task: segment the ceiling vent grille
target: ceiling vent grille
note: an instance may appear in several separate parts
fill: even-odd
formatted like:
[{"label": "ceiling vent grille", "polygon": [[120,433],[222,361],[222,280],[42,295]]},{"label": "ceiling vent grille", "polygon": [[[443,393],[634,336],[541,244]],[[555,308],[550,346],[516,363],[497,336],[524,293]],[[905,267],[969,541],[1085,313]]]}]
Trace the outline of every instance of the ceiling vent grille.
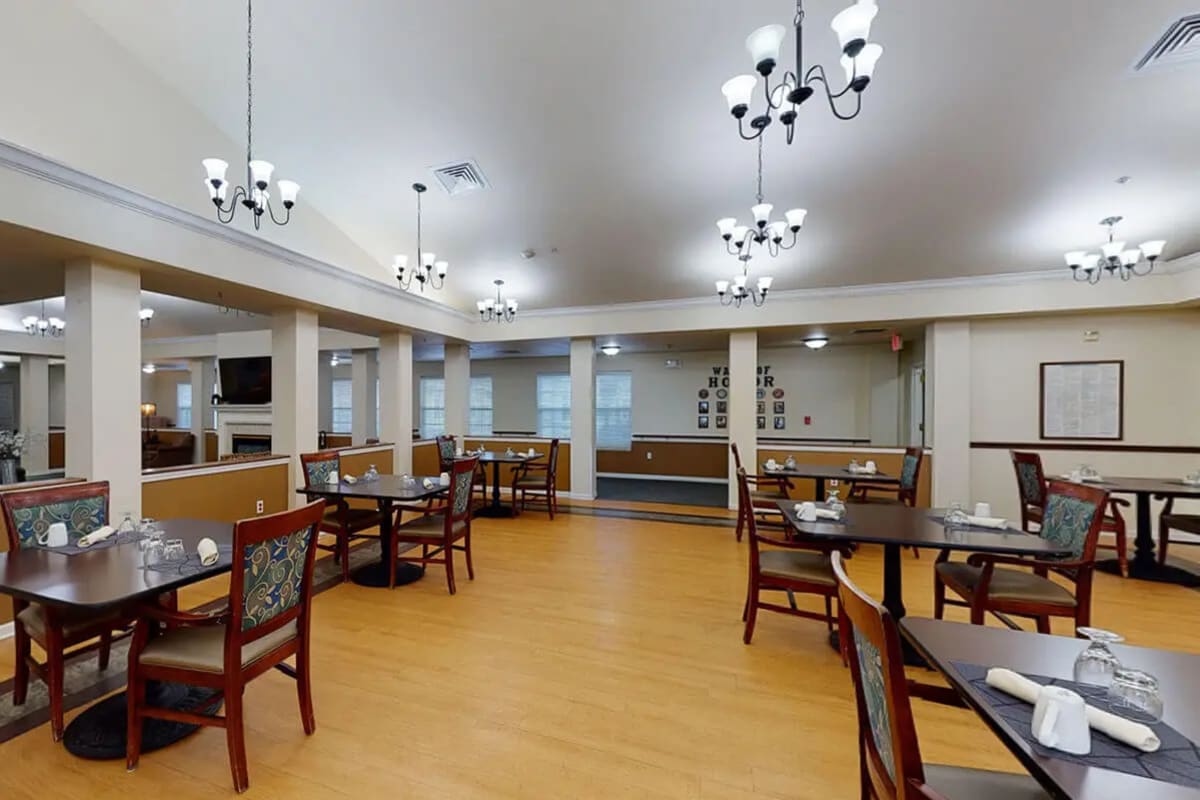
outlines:
[{"label": "ceiling vent grille", "polygon": [[867,328],[859,328],[852,331],[852,335],[870,335],[884,333],[886,329],[879,327],[871,327]]},{"label": "ceiling vent grille", "polygon": [[1135,73],[1139,73],[1177,66],[1200,59],[1200,14],[1192,14],[1174,21],[1132,68]]},{"label": "ceiling vent grille", "polygon": [[489,184],[478,164],[473,160],[454,162],[431,168],[431,170],[445,191],[451,196],[455,196],[488,188]]}]

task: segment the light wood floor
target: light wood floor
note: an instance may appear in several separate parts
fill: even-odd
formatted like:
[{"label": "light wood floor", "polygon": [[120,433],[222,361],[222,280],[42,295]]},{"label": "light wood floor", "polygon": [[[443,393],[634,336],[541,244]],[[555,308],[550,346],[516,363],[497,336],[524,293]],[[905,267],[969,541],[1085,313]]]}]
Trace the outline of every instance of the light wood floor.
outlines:
[{"label": "light wood floor", "polygon": [[[482,520],[475,524],[477,581],[459,580],[459,594],[448,597],[441,570],[393,592],[342,585],[315,598],[315,736],[303,736],[292,683],[275,672],[260,678],[247,691],[250,798],[311,798],[826,798],[857,798],[855,723],[849,681],[820,624],[764,612],[752,646],[741,644],[746,549],[725,529],[569,515],[548,523],[540,512],[512,521]],[[137,773],[127,774],[122,763],[80,761],[53,744],[45,726],[0,746],[0,796],[7,799],[168,797],[172,800],[232,796],[223,733],[213,728],[144,758]],[[1094,616],[1096,623],[1123,632],[1135,644],[1195,650],[1194,622],[1200,595],[1178,587],[1128,582],[1100,575]],[[926,760],[1014,770],[1018,767],[971,712],[916,702],[915,713]],[[904,556],[909,613],[929,614],[932,558]],[[880,592],[881,554],[867,547],[849,563],[854,577],[871,591]],[[188,591],[182,602],[194,605],[215,594],[211,585]],[[0,642],[0,674],[11,674],[11,644]]]}]

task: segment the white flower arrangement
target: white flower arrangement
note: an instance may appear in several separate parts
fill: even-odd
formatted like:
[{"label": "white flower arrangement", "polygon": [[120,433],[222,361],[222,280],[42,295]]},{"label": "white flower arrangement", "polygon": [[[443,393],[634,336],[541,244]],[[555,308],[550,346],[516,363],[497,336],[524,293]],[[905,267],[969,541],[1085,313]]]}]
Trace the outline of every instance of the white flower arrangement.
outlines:
[{"label": "white flower arrangement", "polygon": [[18,431],[0,430],[0,458],[5,459],[20,458],[23,452],[25,441],[25,434]]}]

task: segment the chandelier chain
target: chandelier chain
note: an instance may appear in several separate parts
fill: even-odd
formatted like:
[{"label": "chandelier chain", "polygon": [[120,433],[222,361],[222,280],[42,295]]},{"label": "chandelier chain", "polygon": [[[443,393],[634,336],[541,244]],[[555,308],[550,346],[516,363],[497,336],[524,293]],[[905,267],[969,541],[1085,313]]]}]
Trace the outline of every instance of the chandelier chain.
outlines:
[{"label": "chandelier chain", "polygon": [[247,119],[247,165],[252,159],[252,104],[253,100],[252,87],[252,0],[247,0]]},{"label": "chandelier chain", "polygon": [[757,166],[757,203],[763,204],[763,138],[759,136],[758,143]]}]

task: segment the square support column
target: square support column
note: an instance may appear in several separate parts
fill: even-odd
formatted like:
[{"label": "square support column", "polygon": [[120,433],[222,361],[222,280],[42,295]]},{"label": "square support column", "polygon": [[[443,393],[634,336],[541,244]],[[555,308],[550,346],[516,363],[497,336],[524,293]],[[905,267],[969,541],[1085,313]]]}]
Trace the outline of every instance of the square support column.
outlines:
[{"label": "square support column", "polygon": [[595,401],[595,344],[593,339],[571,339],[569,349],[569,361],[571,400],[570,418],[571,422],[571,495],[585,499],[594,499],[596,495]]},{"label": "square support column", "polygon": [[[758,351],[757,330],[731,332],[729,340],[728,431],[729,441],[737,445],[744,467],[748,474],[757,474],[757,443],[758,431],[756,421]],[[731,451],[728,456],[728,508],[736,509],[738,501],[735,463]]]},{"label": "square support column", "polygon": [[25,433],[25,447],[21,463],[30,475],[47,471],[49,466],[49,360],[47,356],[23,354],[20,362],[19,407],[20,430]]},{"label": "square support column", "polygon": [[376,397],[378,373],[378,363],[377,350],[354,350],[352,354],[352,443],[356,445],[364,445],[367,439],[378,437],[376,422]]},{"label": "square support column", "polygon": [[382,441],[394,443],[393,470],[396,475],[412,473],[413,390],[413,358],[411,333],[395,331],[380,335],[379,364],[380,398],[380,437]]},{"label": "square support column", "polygon": [[460,444],[469,431],[470,383],[470,363],[469,344],[448,344],[444,348],[445,429],[447,434],[459,437]]},{"label": "square support column", "polygon": [[206,359],[191,359],[188,364],[190,376],[191,396],[191,420],[190,431],[194,439],[193,464],[205,463],[205,422],[207,418],[205,411],[211,408],[211,397],[206,396],[206,388],[205,373],[210,367],[210,361]]},{"label": "square support column", "polygon": [[926,412],[930,435],[926,444],[933,448],[931,477],[932,505],[943,507],[955,502],[970,504],[971,355],[970,323],[966,321],[939,321],[926,326],[926,363],[928,371],[927,386],[931,386],[931,397],[927,398]]},{"label": "square support column", "polygon": [[141,434],[140,425],[141,377],[140,274],[134,271],[112,267],[89,259],[67,263],[64,276],[67,326],[64,337],[67,368],[65,372],[65,471],[70,476],[110,482],[110,514],[119,520],[126,511],[138,519],[141,514]]},{"label": "square support column", "polygon": [[290,508],[301,504],[303,498],[294,492],[294,488],[303,485],[299,454],[316,450],[318,426],[318,317],[315,312],[297,309],[285,309],[272,314],[271,344],[272,348],[272,393],[271,397],[272,435],[272,449],[275,453],[290,455],[288,494]]}]

